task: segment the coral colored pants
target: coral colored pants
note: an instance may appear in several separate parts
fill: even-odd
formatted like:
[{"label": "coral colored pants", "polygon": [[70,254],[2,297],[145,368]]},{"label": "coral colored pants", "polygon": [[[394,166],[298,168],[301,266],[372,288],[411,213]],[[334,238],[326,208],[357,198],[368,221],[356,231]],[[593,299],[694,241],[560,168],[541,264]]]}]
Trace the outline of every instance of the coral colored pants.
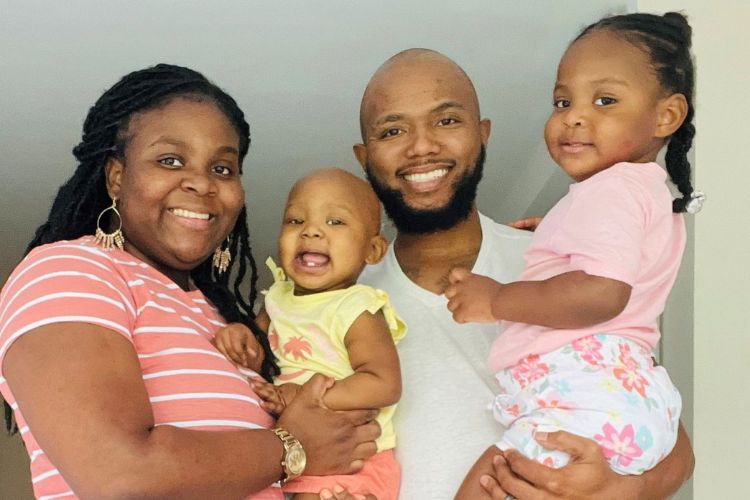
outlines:
[{"label": "coral colored pants", "polygon": [[543,448],[533,438],[534,431],[549,432],[563,430],[597,441],[614,472],[622,474],[639,474],[653,467],[671,451],[676,441],[681,402],[679,393],[662,367],[654,366],[650,352],[634,341],[614,335],[600,334],[581,339],[548,353],[528,356],[519,363],[495,374],[500,386],[500,393],[493,402],[494,417],[507,428],[497,447],[503,450],[513,447],[528,457],[556,468],[566,465],[569,457],[566,453]]},{"label": "coral colored pants", "polygon": [[334,485],[340,485],[352,494],[374,494],[378,500],[397,500],[400,483],[400,468],[392,448],[378,453],[366,460],[363,469],[354,474],[348,475],[314,476],[302,476],[286,483],[283,487],[284,493],[318,493],[324,489],[333,490]]}]

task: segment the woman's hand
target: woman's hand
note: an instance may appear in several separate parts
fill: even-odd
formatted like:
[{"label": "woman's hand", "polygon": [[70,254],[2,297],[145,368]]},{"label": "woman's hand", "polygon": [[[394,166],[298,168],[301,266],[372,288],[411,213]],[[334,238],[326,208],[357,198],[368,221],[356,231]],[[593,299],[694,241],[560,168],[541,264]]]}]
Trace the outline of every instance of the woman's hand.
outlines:
[{"label": "woman's hand", "polygon": [[564,431],[553,433],[536,433],[536,440],[546,448],[564,451],[570,455],[570,462],[565,466],[558,469],[551,468],[525,457],[515,450],[508,450],[494,460],[495,479],[488,476],[482,477],[482,485],[493,498],[504,499],[507,494],[520,500],[585,499],[638,499],[641,491],[641,476],[622,476],[611,470],[597,443],[593,441]]},{"label": "woman's hand", "polygon": [[374,421],[379,410],[366,410],[332,411],[323,404],[323,395],[334,383],[333,379],[316,373],[310,380],[303,385],[294,399],[286,408],[278,421],[278,425],[289,430],[301,443],[307,455],[306,474],[315,475],[348,474],[361,470],[365,460],[377,452],[375,441],[380,435],[380,428]]}]

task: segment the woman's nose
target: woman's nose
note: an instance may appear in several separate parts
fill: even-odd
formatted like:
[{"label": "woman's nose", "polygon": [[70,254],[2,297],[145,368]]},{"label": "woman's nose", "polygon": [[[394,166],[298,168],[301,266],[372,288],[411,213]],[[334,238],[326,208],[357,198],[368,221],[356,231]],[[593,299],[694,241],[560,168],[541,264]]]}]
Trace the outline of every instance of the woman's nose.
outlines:
[{"label": "woman's nose", "polygon": [[210,174],[201,172],[189,172],[185,171],[181,184],[181,186],[184,190],[189,191],[201,196],[210,195],[216,193],[216,183]]}]

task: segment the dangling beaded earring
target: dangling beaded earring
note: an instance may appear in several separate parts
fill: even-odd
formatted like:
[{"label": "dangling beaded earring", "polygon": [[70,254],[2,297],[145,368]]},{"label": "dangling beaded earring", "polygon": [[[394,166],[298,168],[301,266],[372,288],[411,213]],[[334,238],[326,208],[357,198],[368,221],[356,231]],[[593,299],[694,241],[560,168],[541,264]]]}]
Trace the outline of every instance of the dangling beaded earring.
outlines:
[{"label": "dangling beaded earring", "polygon": [[[119,212],[116,207],[116,198],[113,198],[111,206],[104,209],[99,215],[97,219],[97,228],[95,234],[95,243],[107,252],[116,246],[119,250],[123,250],[124,238],[122,231],[122,220]],[[119,220],[119,227],[113,233],[106,233],[101,229],[100,224],[101,217],[109,210],[112,210]]]},{"label": "dangling beaded earring", "polygon": [[215,251],[213,255],[212,262],[213,267],[217,268],[219,273],[224,273],[228,267],[232,257],[228,247],[229,243],[227,237],[227,247],[222,250],[222,246],[218,247]]}]

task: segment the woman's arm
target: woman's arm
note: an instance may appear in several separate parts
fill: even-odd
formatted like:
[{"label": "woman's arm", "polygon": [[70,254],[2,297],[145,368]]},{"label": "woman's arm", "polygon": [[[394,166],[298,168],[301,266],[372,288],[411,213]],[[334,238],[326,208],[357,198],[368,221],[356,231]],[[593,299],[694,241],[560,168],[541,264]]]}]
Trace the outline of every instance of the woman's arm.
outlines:
[{"label": "woman's arm", "polygon": [[495,465],[495,477],[490,480],[486,488],[494,497],[503,498],[505,493],[520,499],[630,499],[647,500],[664,499],[675,493],[692,474],[694,465],[693,451],[684,429],[680,426],[676,444],[671,453],[652,469],[639,476],[617,474],[610,469],[598,446],[594,441],[562,431],[548,434],[546,439],[539,441],[547,448],[565,451],[572,456],[569,464],[559,469],[553,469],[529,459],[514,451],[505,452],[505,459],[497,459]]},{"label": "woman's arm", "polygon": [[346,334],[345,341],[350,363],[355,373],[339,381],[324,395],[324,403],[330,408],[339,410],[362,409],[366,408],[379,409],[396,403],[401,397],[401,381],[400,366],[394,342],[382,311],[375,314],[364,312],[353,323]]},{"label": "woman's arm", "polygon": [[[76,323],[57,323],[28,332],[15,341],[4,358],[3,372],[29,427],[42,448],[77,494],[85,498],[238,498],[267,487],[280,478],[282,449],[279,439],[268,430],[245,430],[216,432],[189,430],[166,425],[156,427],[137,357],[130,343],[120,335],[95,325]],[[290,412],[279,422],[301,441],[308,455],[309,473],[349,472],[361,466],[361,460],[374,453],[374,440],[379,432],[377,425],[357,426],[374,417],[374,412],[335,413],[323,408],[324,381],[319,377],[289,408]]]}]

